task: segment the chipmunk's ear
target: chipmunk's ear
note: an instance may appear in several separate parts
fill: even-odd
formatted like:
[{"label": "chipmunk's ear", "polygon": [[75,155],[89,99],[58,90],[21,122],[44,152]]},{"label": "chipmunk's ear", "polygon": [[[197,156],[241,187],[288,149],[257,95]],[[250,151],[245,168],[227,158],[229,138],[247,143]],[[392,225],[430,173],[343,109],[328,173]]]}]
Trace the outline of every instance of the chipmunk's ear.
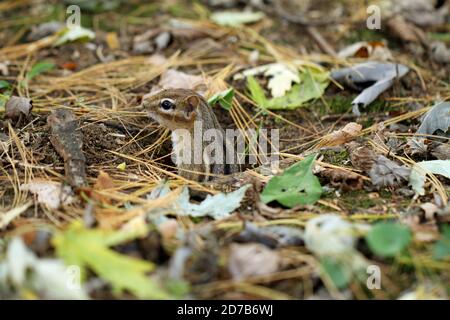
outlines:
[{"label": "chipmunk's ear", "polygon": [[188,119],[192,119],[197,113],[197,111],[196,111],[198,107],[201,102],[199,97],[195,95],[190,95],[192,96],[188,96],[185,100],[185,108],[186,106],[185,113],[185,117]]}]

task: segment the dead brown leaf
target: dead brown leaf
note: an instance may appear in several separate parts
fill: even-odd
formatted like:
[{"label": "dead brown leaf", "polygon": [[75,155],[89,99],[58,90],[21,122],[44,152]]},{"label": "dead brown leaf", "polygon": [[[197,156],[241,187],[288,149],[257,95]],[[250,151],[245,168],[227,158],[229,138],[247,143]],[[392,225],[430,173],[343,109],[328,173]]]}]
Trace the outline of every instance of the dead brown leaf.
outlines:
[{"label": "dead brown leaf", "polygon": [[350,122],[341,129],[335,131],[328,135],[324,137],[318,145],[318,147],[328,147],[341,145],[348,142],[352,140],[360,133],[362,129],[361,125],[354,122]]},{"label": "dead brown leaf", "polygon": [[244,279],[251,276],[266,275],[278,271],[281,262],[281,258],[276,251],[272,250],[261,244],[255,243],[251,243],[247,244],[232,244],[230,247],[230,253],[228,263],[229,271],[233,279],[238,280]]},{"label": "dead brown leaf", "polygon": [[20,122],[21,119],[29,115],[33,107],[31,99],[23,97],[13,96],[6,102],[5,109],[5,119],[10,119],[15,123]]}]

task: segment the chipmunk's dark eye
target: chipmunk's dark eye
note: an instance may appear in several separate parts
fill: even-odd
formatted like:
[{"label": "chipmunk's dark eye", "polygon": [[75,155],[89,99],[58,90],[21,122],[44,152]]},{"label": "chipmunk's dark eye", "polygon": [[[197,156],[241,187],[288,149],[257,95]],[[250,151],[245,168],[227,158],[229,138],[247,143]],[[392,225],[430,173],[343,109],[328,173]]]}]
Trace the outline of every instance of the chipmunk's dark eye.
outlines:
[{"label": "chipmunk's dark eye", "polygon": [[161,108],[167,111],[175,108],[175,104],[173,100],[171,99],[162,99],[160,103]]}]

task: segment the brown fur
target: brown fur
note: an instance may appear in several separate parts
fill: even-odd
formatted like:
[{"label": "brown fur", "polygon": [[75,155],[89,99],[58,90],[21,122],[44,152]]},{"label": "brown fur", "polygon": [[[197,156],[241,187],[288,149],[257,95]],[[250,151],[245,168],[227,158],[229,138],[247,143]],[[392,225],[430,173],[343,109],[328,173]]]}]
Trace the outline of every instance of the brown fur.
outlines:
[{"label": "brown fur", "polygon": [[[188,144],[180,144],[178,137],[172,132],[177,129],[185,129],[189,131],[194,138],[194,125],[195,121],[201,121],[202,130],[203,134],[207,129],[215,129],[221,132],[227,147],[232,147],[231,143],[225,140],[225,134],[214,113],[207,103],[204,98],[193,91],[184,89],[166,89],[151,95],[144,96],[142,103],[144,109],[149,112],[149,116],[155,120],[161,125],[171,130],[174,150],[183,150]],[[203,157],[203,151],[209,143],[202,141],[202,163],[198,164],[193,164],[177,163],[178,173],[187,179],[199,181],[207,181],[214,175],[221,175],[228,171],[231,173],[237,172],[239,168],[237,164],[224,165],[226,164],[208,164],[209,160]],[[175,105],[175,109],[167,111],[162,109],[160,105],[161,99],[173,99]],[[194,146],[193,138],[190,142],[190,146]],[[191,150],[193,158],[195,150]]]}]

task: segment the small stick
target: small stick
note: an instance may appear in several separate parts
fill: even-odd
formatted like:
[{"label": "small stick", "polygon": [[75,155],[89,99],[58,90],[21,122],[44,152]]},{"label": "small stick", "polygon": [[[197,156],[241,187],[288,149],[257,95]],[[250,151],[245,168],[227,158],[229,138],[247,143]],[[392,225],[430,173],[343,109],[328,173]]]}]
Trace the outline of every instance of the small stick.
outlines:
[{"label": "small stick", "polygon": [[65,174],[69,184],[74,187],[78,187],[86,184],[85,164],[86,160],[82,150],[82,134],[78,128],[75,116],[72,111],[65,109],[57,109],[47,118],[47,122],[51,129],[50,141],[60,156],[64,159],[65,169]]}]

